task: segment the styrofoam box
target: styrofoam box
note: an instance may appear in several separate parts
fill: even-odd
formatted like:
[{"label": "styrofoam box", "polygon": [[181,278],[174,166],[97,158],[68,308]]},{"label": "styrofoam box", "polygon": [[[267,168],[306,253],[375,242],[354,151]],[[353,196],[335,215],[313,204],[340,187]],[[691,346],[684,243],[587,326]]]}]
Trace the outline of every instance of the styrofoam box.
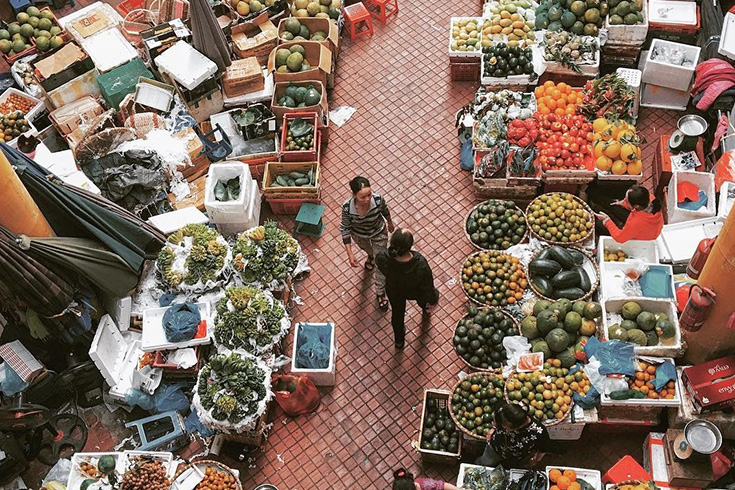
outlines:
[{"label": "styrofoam box", "polygon": [[688,221],[664,226],[662,232],[656,241],[660,257],[662,262],[671,263],[675,265],[687,264],[693,255],[700,241],[707,238],[713,238],[718,235],[723,223],[715,218],[704,218],[704,219]]},{"label": "styrofoam box", "polygon": [[71,461],[72,469],[69,475],[66,485],[66,490],[80,490],[81,483],[88,478],[81,474],[78,469],[80,464],[92,458],[95,462],[101,457],[107,455],[113,456],[115,460],[116,464],[115,470],[119,472],[123,469],[123,453],[119,452],[101,452],[97,453],[93,452],[79,452],[73,454],[71,457]]},{"label": "styrofoam box", "polygon": [[195,207],[191,206],[154,216],[146,221],[151,224],[167,235],[176,231],[190,224],[205,224],[209,222],[209,218]]},{"label": "styrofoam box", "polygon": [[144,353],[141,349],[141,334],[136,332],[128,331],[121,333],[109,315],[104,315],[100,320],[95,336],[90,346],[89,355],[110,387],[109,395],[117,402],[125,404],[125,395],[132,385],[133,374],[138,367],[138,359]]},{"label": "styrofoam box", "polygon": [[478,39],[478,45],[479,49],[475,51],[457,51],[451,49],[451,45],[454,40],[452,36],[452,32],[454,24],[462,20],[471,20],[476,22],[478,26],[478,31],[482,33],[482,27],[485,19],[481,17],[451,17],[449,25],[449,34],[448,51],[450,58],[472,57],[477,58],[481,56],[482,38],[482,34]]},{"label": "styrofoam box", "polygon": [[[678,223],[690,220],[712,217],[716,215],[715,203],[716,199],[714,178],[714,174],[708,172],[688,171],[678,171],[673,173],[668,186],[668,200],[667,204],[668,212],[668,224]],[[694,211],[681,208],[677,205],[677,184],[680,182],[690,182],[706,193],[708,201],[706,207]]]},{"label": "styrofoam box", "polygon": [[607,42],[613,44],[619,43],[634,44],[642,44],[645,42],[649,26],[648,9],[647,0],[643,0],[643,5],[642,12],[644,20],[643,24],[633,25],[611,25],[609,22],[609,15],[605,17],[604,26],[608,33]]},{"label": "styrofoam box", "polygon": [[639,105],[643,107],[664,109],[669,110],[682,111],[686,110],[690,97],[689,91],[684,91],[676,90],[651,84],[643,83],[641,88]]},{"label": "styrofoam box", "polygon": [[208,58],[196,50],[189,44],[184,41],[179,41],[156,58],[155,62],[160,70],[167,73],[177,82],[188,90],[192,90],[217,72],[217,65]]},{"label": "styrofoam box", "polygon": [[[456,487],[462,488],[464,481],[464,476],[468,469],[483,469],[487,471],[491,471],[495,468],[486,466],[472,464],[462,463],[459,470]],[[527,471],[522,469],[509,469],[509,478],[511,482],[515,482],[520,480]]]},{"label": "styrofoam box", "polygon": [[124,451],[121,460],[123,465],[122,470],[125,471],[128,462],[139,456],[143,456],[152,457],[155,461],[159,461],[163,466],[166,471],[166,476],[171,480],[178,465],[173,463],[173,454],[169,452],[133,451]]},{"label": "styrofoam box", "polygon": [[[485,61],[484,56],[481,56],[481,85],[493,88],[501,89],[508,87],[517,87],[531,84],[531,75],[512,75],[504,78],[488,77],[484,76],[485,70],[484,71]],[[535,73],[539,75],[543,73],[545,69],[542,51],[537,45],[532,45],[532,61]]]},{"label": "styrofoam box", "polygon": [[578,405],[574,405],[572,414],[574,421],[570,418],[560,423],[546,427],[550,440],[580,440],[585,426],[589,423],[594,423],[598,420],[596,407],[586,411]]},{"label": "styrofoam box", "polygon": [[558,469],[562,471],[567,469],[574,470],[578,479],[582,479],[584,480],[598,490],[602,490],[602,483],[600,471],[588,469],[563,466],[547,466],[545,471],[547,478],[547,489],[553,485],[549,478],[549,474],[552,469]]},{"label": "styrofoam box", "polygon": [[[601,394],[601,405],[606,406],[643,406],[678,407],[681,403],[681,397],[682,393],[677,387],[674,399],[651,399],[647,398],[641,399],[613,400],[606,394]],[[644,361],[650,364],[660,364],[668,362],[675,366],[674,358],[667,357],[658,357],[636,356],[636,360]]]},{"label": "styrofoam box", "polygon": [[[694,46],[666,41],[659,39],[654,39],[650,47],[643,70],[642,77],[643,83],[655,85],[681,91],[685,91],[689,89],[693,79],[696,66],[699,60],[701,48]],[[692,63],[688,66],[682,66],[670,64],[666,62],[655,60],[652,57],[657,48],[665,48],[681,50],[685,52],[685,59]]]},{"label": "styrofoam box", "polygon": [[[248,206],[251,201],[251,194],[257,191],[257,186],[253,186],[253,180],[251,176],[249,166],[240,162],[232,161],[226,163],[216,163],[209,166],[205,184],[205,195],[204,202],[206,211],[213,223],[242,223],[248,221]],[[215,199],[214,194],[215,185],[219,182],[228,180],[233,178],[240,178],[240,194],[236,200],[220,202]]]},{"label": "styrofoam box", "polygon": [[293,374],[306,376],[313,381],[316,386],[334,386],[336,383],[336,364],[337,352],[336,329],[335,324],[331,322],[316,324],[315,325],[331,325],[330,346],[330,358],[329,367],[322,369],[297,368],[295,365],[297,352],[299,345],[299,335],[302,323],[296,323],[294,330],[294,338],[292,356],[291,373]]},{"label": "styrofoam box", "polygon": [[[599,38],[590,36],[580,36],[588,41],[591,41],[597,44],[597,49],[592,63],[581,63],[576,65],[582,73],[575,73],[572,69],[565,66],[558,62],[550,61],[546,61],[545,57],[546,53],[546,44],[541,44],[543,56],[542,59],[546,67],[546,71],[550,73],[579,75],[589,77],[593,77],[599,74],[601,50],[599,44]],[[537,39],[544,41],[546,36],[546,30],[536,31]]]},{"label": "styrofoam box", "polygon": [[230,223],[218,223],[215,225],[220,234],[226,236],[230,236],[258,226],[260,221],[260,216],[262,201],[262,197],[257,183],[254,179],[251,183],[251,189],[254,189],[250,194],[249,204],[248,202],[246,220],[242,222]]},{"label": "styrofoam box", "polygon": [[116,29],[109,29],[96,34],[88,38],[82,42],[82,47],[88,54],[94,63],[95,66],[100,73],[105,73],[138,57],[139,55],[135,48],[125,39],[120,31]]},{"label": "styrofoam box", "polygon": [[724,221],[727,217],[733,207],[735,203],[735,198],[728,198],[728,190],[735,190],[735,182],[724,182],[721,187],[720,190],[718,213],[717,215],[720,220]]},{"label": "styrofoam box", "polygon": [[649,21],[655,24],[671,24],[695,26],[697,23],[697,2],[677,0],[672,1],[666,0],[651,0],[648,7]]},{"label": "styrofoam box", "polygon": [[649,311],[653,313],[657,313],[661,312],[665,313],[673,324],[675,329],[675,336],[674,341],[671,345],[639,346],[634,346],[634,353],[641,355],[662,356],[679,357],[682,353],[682,342],[681,331],[678,319],[677,306],[674,300],[652,298],[630,297],[618,298],[604,299],[602,302],[603,336],[604,340],[609,340],[608,329],[613,325],[621,322],[613,319],[613,315],[618,316],[622,307],[626,302],[633,301],[639,304],[643,311]]},{"label": "styrofoam box", "polygon": [[[621,262],[606,262],[600,265],[600,271],[601,275],[600,282],[600,298],[618,298],[626,296],[622,290],[626,275],[626,271],[631,267],[631,263]],[[650,264],[648,268],[662,270],[668,275],[670,282],[670,299],[674,299],[675,293],[673,275],[673,270],[670,265],[658,264]]]},{"label": "styrofoam box", "polygon": [[11,87],[6,90],[0,96],[0,104],[2,104],[13,94],[17,95],[31,101],[35,104],[24,117],[27,121],[32,122],[38,114],[42,111],[44,107],[43,102],[39,99],[17,89],[12,87]]},{"label": "styrofoam box", "polygon": [[165,312],[171,307],[155,308],[143,310],[142,341],[141,349],[145,352],[161,350],[171,350],[207,344],[211,342],[214,325],[209,303],[203,302],[196,302],[200,312],[201,320],[206,322],[207,330],[206,334],[202,337],[176,343],[167,341],[165,332],[162,323]]},{"label": "styrofoam box", "polygon": [[659,263],[659,257],[658,251],[654,241],[649,241],[631,240],[624,243],[619,243],[609,236],[602,236],[599,238],[597,255],[598,261],[601,266],[604,264],[604,251],[623,251],[629,259],[635,259],[642,260],[649,263]]},{"label": "styrofoam box", "polygon": [[735,59],[735,14],[728,12],[724,18],[718,49],[718,53],[731,59]]}]

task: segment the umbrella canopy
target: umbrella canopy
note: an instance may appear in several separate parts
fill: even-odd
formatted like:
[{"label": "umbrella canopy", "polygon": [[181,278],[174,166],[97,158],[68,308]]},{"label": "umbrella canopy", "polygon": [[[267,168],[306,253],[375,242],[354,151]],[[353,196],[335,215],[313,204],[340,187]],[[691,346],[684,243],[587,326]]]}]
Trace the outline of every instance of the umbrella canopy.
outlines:
[{"label": "umbrella canopy", "polygon": [[0,144],[0,149],[12,164],[24,185],[50,224],[57,236],[96,239],[112,252],[120,256],[133,272],[140,273],[145,260],[155,258],[165,240],[163,234],[128,211],[102,197],[64,183],[23,154],[5,144]]},{"label": "umbrella canopy", "polygon": [[190,16],[192,35],[192,43],[193,47],[217,64],[220,74],[231,64],[231,55],[229,45],[212,9],[207,0],[190,0]]}]

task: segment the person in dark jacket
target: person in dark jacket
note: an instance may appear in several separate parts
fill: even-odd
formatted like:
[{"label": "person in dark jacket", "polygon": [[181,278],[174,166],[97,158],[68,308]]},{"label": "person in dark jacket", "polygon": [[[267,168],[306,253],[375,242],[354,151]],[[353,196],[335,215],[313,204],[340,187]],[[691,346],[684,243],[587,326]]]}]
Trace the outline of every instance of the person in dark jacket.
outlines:
[{"label": "person in dark jacket", "polygon": [[494,427],[488,435],[488,444],[484,453],[475,463],[480,465],[493,466],[501,464],[505,467],[524,467],[534,463],[538,459],[547,451],[550,444],[549,435],[542,422],[528,415],[526,411],[520,405],[503,403],[494,410]]},{"label": "person in dark jacket", "polygon": [[392,235],[388,249],[380,252],[376,257],[376,264],[386,278],[386,291],[392,310],[392,316],[391,321],[394,332],[395,348],[403,349],[405,342],[405,313],[407,300],[415,300],[422,309],[424,316],[428,316],[438,301],[439,295],[438,290],[434,287],[432,271],[427,261],[418,251],[412,250],[413,242],[413,235],[407,230],[398,228]]}]

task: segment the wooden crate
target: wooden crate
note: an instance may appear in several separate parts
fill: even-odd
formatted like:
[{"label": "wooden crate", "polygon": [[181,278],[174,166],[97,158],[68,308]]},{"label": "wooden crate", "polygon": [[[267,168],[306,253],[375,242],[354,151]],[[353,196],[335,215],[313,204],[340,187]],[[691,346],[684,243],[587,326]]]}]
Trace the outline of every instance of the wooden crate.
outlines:
[{"label": "wooden crate", "polygon": [[421,445],[423,441],[423,428],[427,410],[427,405],[430,400],[437,400],[440,408],[448,408],[448,401],[452,394],[450,391],[442,390],[426,389],[424,392],[419,430],[418,450],[424,462],[439,463],[456,463],[461,457],[462,442],[463,434],[458,428],[456,429],[459,434],[459,441],[458,448],[456,453],[448,453],[448,452],[423,449]]},{"label": "wooden crate", "polygon": [[[283,118],[280,152],[284,161],[298,162],[319,161],[320,140],[318,128],[318,117],[316,112],[305,112],[303,113],[295,113],[285,114]],[[313,137],[312,148],[308,150],[287,150],[288,127],[291,122],[300,117],[313,125]]]},{"label": "wooden crate", "polygon": [[204,204],[206,180],[206,174],[204,174],[190,182],[190,194],[184,199],[177,202],[173,193],[168,194],[168,199],[172,206],[176,210],[188,207],[194,207],[201,211],[205,210]]},{"label": "wooden crate", "polygon": [[478,58],[464,58],[461,60],[472,60],[470,61],[450,61],[450,75],[452,81],[461,82],[476,82],[480,80],[480,63]]},{"label": "wooden crate", "polygon": [[[292,199],[296,198],[315,199],[319,198],[320,181],[320,165],[318,161],[312,162],[267,162],[264,174],[262,187],[264,196],[269,203],[271,199]],[[285,174],[294,171],[306,173],[312,169],[314,173],[314,187],[278,187],[274,188],[270,187],[277,175]]]},{"label": "wooden crate", "polygon": [[228,68],[222,78],[224,93],[229,97],[235,97],[246,94],[263,90],[265,83],[264,75],[257,57],[250,57],[244,59],[234,60]]},{"label": "wooden crate", "polygon": [[532,200],[537,194],[539,189],[539,185],[511,186],[507,178],[489,178],[475,177],[473,180],[473,187],[477,198],[482,199],[498,198],[502,199],[519,200]]}]

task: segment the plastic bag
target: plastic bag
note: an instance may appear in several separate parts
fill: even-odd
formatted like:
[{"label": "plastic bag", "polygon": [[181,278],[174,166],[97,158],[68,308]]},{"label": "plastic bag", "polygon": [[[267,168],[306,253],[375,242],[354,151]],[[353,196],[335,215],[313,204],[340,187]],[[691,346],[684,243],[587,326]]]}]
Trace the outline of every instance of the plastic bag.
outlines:
[{"label": "plastic bag", "polygon": [[590,356],[590,361],[584,368],[592,386],[599,393],[608,393],[623,389],[627,389],[628,385],[625,379],[609,377],[600,373],[601,363],[595,358]]},{"label": "plastic bag", "polygon": [[728,181],[735,182],[735,150],[729,150],[720,157],[714,167],[715,181],[715,191],[720,193],[720,188],[723,183]]},{"label": "plastic bag", "polygon": [[68,481],[72,466],[71,460],[63,458],[58,460],[56,464],[51,468],[42,481],[42,486],[53,481],[64,483]]},{"label": "plastic bag", "polygon": [[185,385],[181,384],[161,384],[153,395],[149,395],[137,389],[131,389],[126,394],[126,403],[131,406],[137,405],[146,410],[156,413],[161,413],[169,411],[175,411],[184,412],[188,410],[190,406],[190,402],[184,393]]},{"label": "plastic bag", "polygon": [[201,422],[199,418],[198,414],[196,410],[192,410],[185,420],[185,428],[187,432],[192,435],[198,432],[200,436],[206,438],[216,434],[216,432],[205,427]]},{"label": "plastic bag", "polygon": [[633,344],[628,343],[615,340],[611,340],[603,343],[594,337],[591,337],[585,346],[585,351],[588,359],[596,358],[600,364],[599,371],[601,375],[614,374],[622,374],[632,376],[635,374],[636,365],[634,361]]},{"label": "plastic bag", "polygon": [[302,369],[325,369],[329,367],[331,358],[330,345],[333,326],[330,324],[315,324],[301,323],[298,327],[297,339],[299,343],[294,361],[295,367]]},{"label": "plastic bag", "polygon": [[0,365],[0,391],[7,396],[12,396],[26,389],[29,385],[27,382],[23,381],[15,371],[6,363]]},{"label": "plastic bag", "polygon": [[657,366],[655,378],[652,383],[656,391],[660,391],[669,381],[676,381],[677,377],[676,369],[673,363],[665,362]]},{"label": "plastic bag", "polygon": [[272,379],[272,386],[276,401],[281,408],[290,416],[294,416],[315,411],[319,405],[321,398],[317,388],[311,380],[304,376],[282,375],[274,375]]},{"label": "plastic bag", "polygon": [[180,342],[193,339],[197,332],[197,329],[201,321],[201,317],[198,306],[193,303],[185,303],[183,304],[177,304],[172,306],[164,313],[162,323],[166,337],[168,342]]},{"label": "plastic bag", "polygon": [[500,465],[488,471],[488,468],[471,468],[466,471],[463,483],[466,488],[482,488],[488,490],[506,490],[509,480],[508,472]]},{"label": "plastic bag", "polygon": [[517,366],[519,358],[523,354],[531,352],[531,346],[527,338],[522,336],[512,336],[503,338],[502,344],[506,351],[508,360],[508,367]]},{"label": "plastic bag", "polygon": [[468,139],[463,142],[461,146],[460,157],[460,166],[461,170],[470,171],[474,171],[474,155],[473,150],[472,143],[471,139]]}]

